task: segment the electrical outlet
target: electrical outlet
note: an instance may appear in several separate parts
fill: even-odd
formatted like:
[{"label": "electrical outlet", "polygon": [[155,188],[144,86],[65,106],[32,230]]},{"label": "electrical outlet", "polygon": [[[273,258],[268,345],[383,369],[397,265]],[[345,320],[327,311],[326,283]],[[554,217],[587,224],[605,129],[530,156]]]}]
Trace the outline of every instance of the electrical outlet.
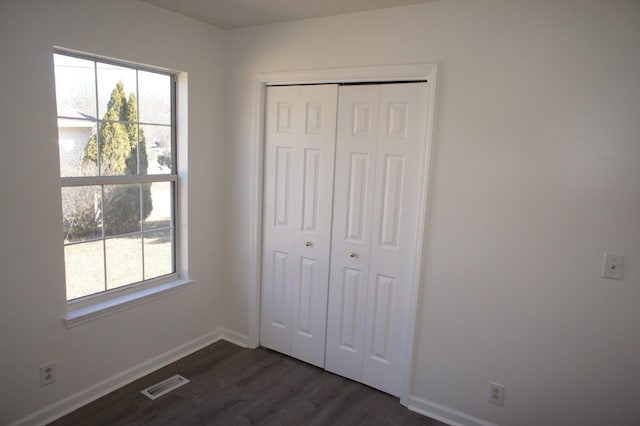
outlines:
[{"label": "electrical outlet", "polygon": [[489,382],[489,391],[488,400],[489,402],[497,405],[502,406],[504,402],[504,398],[505,386],[501,384],[493,382]]},{"label": "electrical outlet", "polygon": [[40,383],[41,387],[48,385],[56,381],[56,367],[55,362],[50,362],[50,363],[40,366]]},{"label": "electrical outlet", "polygon": [[609,254],[605,252],[603,265],[601,277],[606,278],[619,280],[623,279],[623,272],[625,261],[625,257]]}]

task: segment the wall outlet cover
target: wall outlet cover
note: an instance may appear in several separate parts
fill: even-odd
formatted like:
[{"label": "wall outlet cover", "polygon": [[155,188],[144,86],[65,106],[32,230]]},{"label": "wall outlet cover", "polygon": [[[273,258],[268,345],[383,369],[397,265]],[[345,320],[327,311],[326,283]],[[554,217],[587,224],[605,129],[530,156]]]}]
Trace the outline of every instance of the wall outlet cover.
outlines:
[{"label": "wall outlet cover", "polygon": [[51,362],[40,366],[40,383],[41,387],[54,383],[56,380],[56,367],[55,362]]},{"label": "wall outlet cover", "polygon": [[504,404],[504,398],[505,386],[499,383],[493,382],[489,382],[489,387],[488,402],[501,406]]},{"label": "wall outlet cover", "polygon": [[605,252],[604,256],[604,260],[602,270],[602,277],[610,279],[623,280],[624,267],[626,258],[622,256],[610,254]]}]

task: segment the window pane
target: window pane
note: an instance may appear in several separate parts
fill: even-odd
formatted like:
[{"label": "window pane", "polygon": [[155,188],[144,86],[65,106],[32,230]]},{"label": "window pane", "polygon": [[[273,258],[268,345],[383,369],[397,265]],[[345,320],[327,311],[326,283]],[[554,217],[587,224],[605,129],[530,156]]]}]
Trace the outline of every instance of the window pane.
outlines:
[{"label": "window pane", "polygon": [[143,192],[144,190],[144,185],[150,185],[150,190],[152,206],[150,213],[145,219],[143,225],[144,230],[149,230],[163,228],[168,228],[172,226],[172,208],[173,204],[172,199],[172,182],[155,182],[155,183],[143,185]]},{"label": "window pane", "polygon": [[56,95],[58,116],[63,117],[72,118],[95,119],[97,110],[96,103],[95,74],[94,61],[75,58],[54,53]]},{"label": "window pane", "polygon": [[101,175],[133,175],[138,174],[138,124],[127,124],[120,122],[100,121],[97,138],[91,139],[88,145],[86,159],[91,160],[93,164],[97,164],[98,152],[100,152],[100,171]]},{"label": "window pane", "polygon": [[145,125],[140,125],[140,132],[141,140],[146,148],[146,157],[141,159],[141,168],[145,167],[144,161],[146,160],[146,174],[172,174],[172,154],[171,127],[167,126]]},{"label": "window pane", "polygon": [[86,186],[84,187],[63,187],[61,190],[62,199],[63,221],[64,241],[67,242],[79,241],[98,238],[102,238],[101,201],[101,191],[100,186]]},{"label": "window pane", "polygon": [[65,263],[67,296],[67,300],[69,300],[104,291],[105,287],[103,240],[98,241],[69,245],[65,246]]},{"label": "window pane", "polygon": [[138,75],[139,95],[139,109],[141,122],[158,124],[171,124],[171,86],[170,77],[166,75],[142,71],[139,71]]},{"label": "window pane", "polygon": [[95,161],[84,161],[90,145],[95,147],[96,122],[88,120],[79,120],[63,118],[58,118],[58,137],[61,177],[80,176],[97,176],[97,169]]},{"label": "window pane", "polygon": [[136,235],[118,238],[107,239],[105,242],[106,254],[107,289],[111,289],[138,282],[143,281],[142,268],[142,239],[140,234]]},{"label": "window pane", "polygon": [[129,101],[133,101],[132,103],[137,111],[137,99],[136,89],[137,85],[136,76],[136,70],[129,68],[97,62],[98,112],[100,118],[111,120],[124,121],[130,120],[127,108]]},{"label": "window pane", "polygon": [[138,139],[137,111],[136,78],[137,73],[135,69],[106,64],[97,62],[98,109],[100,120],[98,139],[101,167],[101,173],[105,175],[122,175],[138,173],[137,147]]},{"label": "window pane", "polygon": [[175,272],[173,266],[172,229],[161,230],[148,232],[144,232],[144,279],[150,279]]},{"label": "window pane", "polygon": [[[140,197],[141,185],[137,184],[132,184],[128,185],[104,185],[104,219],[105,236],[111,236],[141,231],[140,204]],[[150,189],[147,183],[143,189],[143,195],[145,200],[147,217],[151,207],[149,201],[151,198]]]}]

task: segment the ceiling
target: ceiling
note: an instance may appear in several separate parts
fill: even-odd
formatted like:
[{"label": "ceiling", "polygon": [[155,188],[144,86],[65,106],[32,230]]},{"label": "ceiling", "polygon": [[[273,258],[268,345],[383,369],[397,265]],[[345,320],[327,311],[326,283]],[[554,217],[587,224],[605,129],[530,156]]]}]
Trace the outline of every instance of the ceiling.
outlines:
[{"label": "ceiling", "polygon": [[148,3],[177,12],[186,16],[201,20],[225,29],[231,29],[301,19],[327,16],[393,7],[427,2],[436,0],[142,0]]}]

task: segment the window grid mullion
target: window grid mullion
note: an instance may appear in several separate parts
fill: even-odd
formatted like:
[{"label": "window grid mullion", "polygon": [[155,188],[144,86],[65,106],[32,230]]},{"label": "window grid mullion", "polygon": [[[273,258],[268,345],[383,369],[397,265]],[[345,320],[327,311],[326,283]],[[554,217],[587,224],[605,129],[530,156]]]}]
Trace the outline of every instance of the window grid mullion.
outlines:
[{"label": "window grid mullion", "polygon": [[123,67],[168,76],[170,77],[174,75],[169,71],[163,69],[150,66],[146,66],[142,64],[130,63],[97,56],[98,55],[85,54],[77,52],[71,52],[64,49],[60,49],[54,48],[54,54],[57,54],[80,59],[91,61],[95,64],[99,62],[106,65],[111,65],[117,67]]},{"label": "window grid mullion", "polygon": [[65,177],[61,178],[61,186],[64,187],[85,186],[96,185],[114,185],[135,184],[144,183],[167,182],[177,182],[177,175],[162,175],[119,175],[115,176],[111,175],[103,176],[79,176]]},{"label": "window grid mullion", "polygon": [[139,100],[139,72],[136,68],[135,76],[136,75],[136,110],[136,121],[132,124],[135,124],[136,128],[136,151],[137,173],[139,175],[146,174],[146,169],[143,174],[141,168],[141,164],[140,160],[141,156],[140,149],[141,149],[140,138],[140,128],[139,121],[140,117]]},{"label": "window grid mullion", "polygon": [[101,185],[101,208],[102,234],[103,258],[103,273],[104,291],[108,290],[107,289],[107,252],[106,239],[105,220],[104,185]]},{"label": "window grid mullion", "polygon": [[[98,242],[104,240],[109,240],[132,236],[139,235],[141,231],[132,232],[121,234],[117,234],[115,235],[96,238],[70,242],[64,243],[64,247],[70,246],[79,245],[92,242]],[[142,231],[150,233],[164,231],[169,231],[173,230],[173,226],[167,227],[162,227],[151,229],[147,231]]]},{"label": "window grid mullion", "polygon": [[96,156],[97,174],[101,176],[101,131],[100,133],[101,124],[99,118],[99,104],[98,81],[98,76],[97,65],[96,61],[93,61],[94,75],[95,97],[95,106],[96,128]]},{"label": "window grid mullion", "polygon": [[139,121],[117,120],[111,120],[102,118],[102,119],[97,118],[93,119],[89,118],[85,118],[71,117],[62,115],[58,115],[57,118],[62,119],[72,120],[79,121],[86,121],[104,123],[114,123],[129,124],[138,123],[142,125],[151,125],[160,127],[164,127],[171,128],[172,126],[171,124],[150,122],[145,122],[138,120]]},{"label": "window grid mullion", "polygon": [[144,238],[145,238],[144,231],[144,208],[145,210],[143,194],[142,185],[141,183],[139,186],[140,207],[140,228],[141,248],[142,260],[141,258],[142,264],[142,281],[144,281],[146,276],[145,273],[145,261]]},{"label": "window grid mullion", "polygon": [[[136,69],[135,76],[136,74],[136,99],[136,115],[135,119],[136,133],[136,151],[137,173],[139,175],[146,175],[148,170],[142,170],[141,157],[141,130],[139,122],[140,118],[139,97],[140,97],[139,86],[139,70]],[[143,185],[141,182],[138,186],[139,200],[140,234],[142,273],[142,281],[145,281],[145,262],[144,239],[144,221],[145,201],[143,195]]]}]

